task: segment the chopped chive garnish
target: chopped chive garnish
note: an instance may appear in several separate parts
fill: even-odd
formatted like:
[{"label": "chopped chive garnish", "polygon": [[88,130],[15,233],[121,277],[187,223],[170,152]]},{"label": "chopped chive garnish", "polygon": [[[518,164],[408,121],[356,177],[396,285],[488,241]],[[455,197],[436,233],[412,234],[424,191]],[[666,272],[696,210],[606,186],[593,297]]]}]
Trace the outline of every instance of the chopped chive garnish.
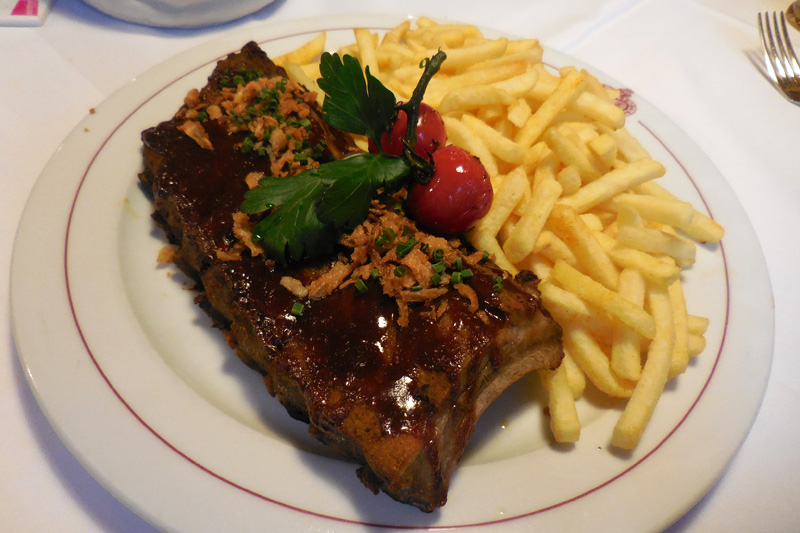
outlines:
[{"label": "chopped chive garnish", "polygon": [[415,292],[423,289],[423,286],[418,284],[411,287],[410,290]]},{"label": "chopped chive garnish", "polygon": [[404,265],[399,265],[394,269],[394,273],[396,277],[402,277],[407,273],[407,269]]},{"label": "chopped chive garnish", "polygon": [[433,251],[432,255],[432,259],[436,262],[442,261],[444,257],[444,250],[440,248],[438,248]]},{"label": "chopped chive garnish", "polygon": [[198,121],[204,121],[209,119],[209,116],[207,112],[205,111],[199,111],[196,118],[197,118]]},{"label": "chopped chive garnish", "polygon": [[451,284],[456,285],[463,282],[462,277],[462,272],[458,271],[451,273]]},{"label": "chopped chive garnish", "polygon": [[247,136],[242,143],[242,153],[246,154],[253,150],[255,140],[253,136]]},{"label": "chopped chive garnish", "polygon": [[440,274],[444,272],[446,270],[446,266],[444,262],[440,260],[440,262],[433,264],[433,269],[436,273]]},{"label": "chopped chive garnish", "polygon": [[502,290],[503,288],[503,281],[501,277],[497,276],[495,277],[494,278],[494,282],[495,282],[492,288],[493,292],[498,292]]},{"label": "chopped chive garnish", "polygon": [[298,317],[302,315],[304,310],[304,304],[303,304],[299,302],[295,302],[292,307],[291,310],[291,314],[296,317]]},{"label": "chopped chive garnish", "polygon": [[490,256],[490,253],[487,251],[483,251],[483,254],[481,259],[479,260],[482,262],[488,260]]},{"label": "chopped chive garnish", "polygon": [[420,248],[422,252],[427,252],[430,246],[429,243],[422,243],[421,247]]},{"label": "chopped chive garnish", "polygon": [[463,279],[468,279],[474,276],[472,269],[465,269],[460,272]]},{"label": "chopped chive garnish", "polygon": [[412,231],[410,227],[406,225],[406,226],[403,227],[403,236],[408,237],[409,237],[412,235]]},{"label": "chopped chive garnish", "polygon": [[440,284],[442,279],[440,274],[438,273],[434,273],[431,277],[431,283],[434,285],[438,285]]},{"label": "chopped chive garnish", "polygon": [[419,241],[412,238],[408,238],[410,240],[401,242],[397,244],[396,249],[398,256],[402,258],[408,254],[416,245]]},{"label": "chopped chive garnish", "polygon": [[373,268],[370,272],[370,276],[372,279],[376,279],[380,278],[381,275],[379,270],[377,268]]},{"label": "chopped chive garnish", "polygon": [[360,279],[359,279],[355,282],[355,286],[359,291],[359,292],[363,294],[363,293],[367,292],[368,288],[366,284]]},{"label": "chopped chive garnish", "polygon": [[402,212],[402,207],[399,203],[394,205],[393,210],[396,214],[401,214]]},{"label": "chopped chive garnish", "polygon": [[455,270],[460,271],[463,269],[462,257],[458,257],[456,260],[455,265]]}]

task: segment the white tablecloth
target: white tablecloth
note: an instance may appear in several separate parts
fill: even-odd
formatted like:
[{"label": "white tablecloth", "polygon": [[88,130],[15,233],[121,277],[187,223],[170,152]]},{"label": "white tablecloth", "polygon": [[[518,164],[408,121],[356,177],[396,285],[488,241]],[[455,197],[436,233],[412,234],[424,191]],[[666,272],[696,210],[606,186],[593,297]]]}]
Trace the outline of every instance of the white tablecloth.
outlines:
[{"label": "white tablecloth", "polygon": [[[434,18],[452,18],[539,39],[547,46],[563,51],[624,82],[674,120],[715,163],[741,201],[764,250],[774,292],[776,323],[773,369],[762,407],[743,446],[712,490],[673,527],[677,531],[796,531],[800,523],[800,425],[793,420],[800,405],[800,327],[800,286],[796,272],[800,259],[800,180],[798,168],[800,107],[791,105],[770,86],[750,59],[759,57],[755,13],[786,7],[775,0],[732,2],[724,0],[532,0],[480,2],[406,0],[403,4],[362,0],[322,1],[279,1],[249,17],[218,27],[200,30],[168,30],[148,28],[111,19],[77,0],[58,0],[43,27],[0,28],[0,102],[4,102],[0,123],[0,279],[7,280],[14,234],[27,196],[40,173],[63,139],[87,113],[133,77],[177,53],[233,30],[325,13],[362,12],[426,14]],[[0,384],[0,531],[148,531],[151,527],[102,488],[66,450],[42,414],[28,386],[14,346],[6,281],[0,281],[0,330],[3,367]]]}]

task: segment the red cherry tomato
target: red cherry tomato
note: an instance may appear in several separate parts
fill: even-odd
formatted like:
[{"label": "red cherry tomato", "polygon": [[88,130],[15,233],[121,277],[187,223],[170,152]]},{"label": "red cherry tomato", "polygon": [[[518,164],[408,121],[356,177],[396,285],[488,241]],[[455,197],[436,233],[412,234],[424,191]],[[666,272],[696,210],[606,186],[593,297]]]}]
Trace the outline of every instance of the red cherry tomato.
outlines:
[{"label": "red cherry tomato", "polygon": [[[414,150],[416,154],[429,159],[428,154],[445,145],[447,138],[444,122],[438,112],[425,103],[421,103],[416,132],[417,138]],[[405,137],[408,119],[405,111],[400,110],[390,134],[384,134],[381,140],[381,146],[384,152],[390,155],[401,156],[403,152],[403,146],[402,141]],[[370,140],[370,151],[377,154],[377,149]]]},{"label": "red cherry tomato", "polygon": [[442,235],[453,235],[464,232],[488,212],[493,198],[493,191],[489,177],[480,160],[465,150],[454,145],[450,145],[433,152],[432,158],[435,169],[433,177],[427,185],[415,184],[410,187],[407,200],[408,211],[420,226],[434,233]]}]

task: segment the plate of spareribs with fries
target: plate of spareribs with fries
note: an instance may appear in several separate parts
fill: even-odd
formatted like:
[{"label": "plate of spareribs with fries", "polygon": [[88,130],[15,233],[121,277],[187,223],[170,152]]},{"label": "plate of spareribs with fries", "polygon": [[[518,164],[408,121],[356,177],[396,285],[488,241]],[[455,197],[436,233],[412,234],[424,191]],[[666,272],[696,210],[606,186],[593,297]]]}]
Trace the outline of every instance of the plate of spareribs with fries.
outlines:
[{"label": "plate of spareribs with fries", "polygon": [[[234,32],[181,54],[139,76],[98,107],[71,134],[40,177],[23,215],[12,264],[12,305],[18,350],[36,398],[66,446],[109,491],[156,527],[171,530],[242,530],[265,526],[283,531],[412,529],[641,531],[664,529],[685,514],[717,480],[745,437],[760,405],[771,363],[773,323],[772,294],[758,241],[729,185],[695,143],[633,88],[527,37],[421,16],[322,17]],[[48,238],[42,238],[41,220],[49,220]]]}]

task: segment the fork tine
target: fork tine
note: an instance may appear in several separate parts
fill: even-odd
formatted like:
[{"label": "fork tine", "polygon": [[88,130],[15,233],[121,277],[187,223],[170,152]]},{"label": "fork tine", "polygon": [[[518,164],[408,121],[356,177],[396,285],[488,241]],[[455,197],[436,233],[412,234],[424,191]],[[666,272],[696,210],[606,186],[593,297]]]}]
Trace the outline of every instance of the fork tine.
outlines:
[{"label": "fork tine", "polygon": [[[780,28],[778,22],[778,13],[773,11],[772,16],[773,21],[772,26],[775,36],[777,55],[776,59],[779,61],[781,69],[783,72],[783,76],[787,79],[793,75],[792,67],[788,58],[788,54],[784,45],[783,38],[780,32]],[[783,12],[781,12],[781,16],[783,16]]]},{"label": "fork tine", "polygon": [[768,13],[764,15],[764,25],[761,24],[761,13],[759,13],[759,30],[766,61],[769,71],[774,81],[779,82],[785,78],[784,74],[783,67],[779,58],[774,39],[771,25]]},{"label": "fork tine", "polygon": [[[777,82],[777,77],[772,65],[772,59],[770,55],[768,46],[765,35],[764,25],[762,21],[762,13],[758,12],[758,30],[761,42],[761,45],[764,56],[764,62],[767,68],[768,73],[771,79],[775,82]],[[768,22],[767,16],[763,17],[766,18]]]},{"label": "fork tine", "polygon": [[781,47],[788,69],[793,71],[795,76],[800,76],[800,65],[798,62],[797,56],[793,48],[791,40],[787,30],[786,21],[784,12],[781,12],[781,30],[783,38],[779,39],[779,43],[782,39],[783,44]]}]

